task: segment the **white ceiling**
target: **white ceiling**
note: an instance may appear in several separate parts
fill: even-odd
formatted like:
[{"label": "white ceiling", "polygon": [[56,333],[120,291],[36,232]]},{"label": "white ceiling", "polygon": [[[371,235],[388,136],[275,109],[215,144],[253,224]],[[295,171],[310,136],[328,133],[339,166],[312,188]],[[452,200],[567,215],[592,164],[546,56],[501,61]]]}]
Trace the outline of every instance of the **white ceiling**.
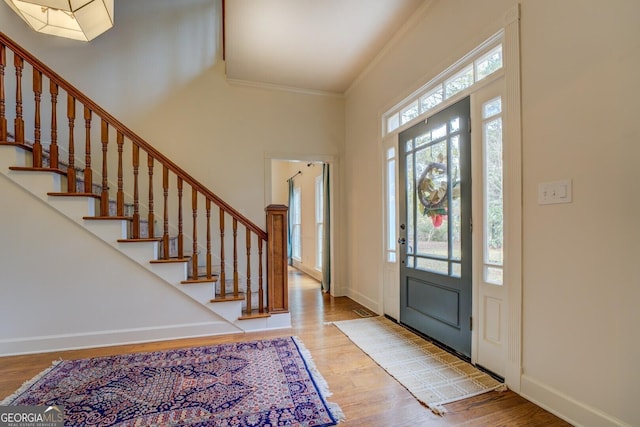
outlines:
[{"label": "white ceiling", "polygon": [[344,93],[391,38],[426,0],[227,0],[225,4],[226,24],[226,70],[228,79],[335,93]]}]

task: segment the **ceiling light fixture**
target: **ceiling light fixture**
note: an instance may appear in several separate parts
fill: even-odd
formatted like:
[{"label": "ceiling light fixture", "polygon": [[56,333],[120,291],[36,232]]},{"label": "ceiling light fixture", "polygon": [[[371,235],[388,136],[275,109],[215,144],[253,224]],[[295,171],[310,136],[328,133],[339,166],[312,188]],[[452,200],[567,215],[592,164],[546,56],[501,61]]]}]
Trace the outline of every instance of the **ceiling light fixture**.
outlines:
[{"label": "ceiling light fixture", "polygon": [[114,22],[114,11],[113,0],[4,0],[31,28],[38,32],[83,41],[89,41],[111,28]]}]

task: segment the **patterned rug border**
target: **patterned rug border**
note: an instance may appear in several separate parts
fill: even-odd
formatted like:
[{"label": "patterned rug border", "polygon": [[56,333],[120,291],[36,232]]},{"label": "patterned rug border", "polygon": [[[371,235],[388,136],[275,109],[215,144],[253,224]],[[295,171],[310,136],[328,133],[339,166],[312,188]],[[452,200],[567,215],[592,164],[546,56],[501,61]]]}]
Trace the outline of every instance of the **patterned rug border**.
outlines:
[{"label": "patterned rug border", "polygon": [[[333,325],[377,364],[406,389],[420,402],[429,408],[433,413],[441,415],[447,412],[443,405],[476,396],[491,391],[506,391],[506,385],[496,380],[488,374],[480,370],[471,364],[446,351],[402,326],[382,316],[375,317],[355,319],[331,322],[326,325]],[[491,386],[486,386],[482,383],[483,389],[475,392],[467,393],[458,397],[429,402],[417,393],[414,387],[409,386],[395,375],[389,371],[388,366],[386,366],[378,360],[366,349],[362,347],[362,343],[359,344],[351,334],[339,327],[345,324],[353,324],[358,322],[365,323],[375,322],[381,325],[392,333],[406,339],[398,332],[403,332],[407,335],[411,335],[414,340],[421,342],[423,346],[432,348],[438,352],[446,354],[448,358],[455,358],[457,363],[464,364],[464,366],[474,370],[474,378],[465,373],[460,372],[473,382],[479,384],[476,378],[482,378],[488,382]],[[430,352],[429,356],[439,360],[443,367],[449,366],[451,362],[446,362],[435,353]],[[418,346],[412,342],[410,345],[415,348]]]},{"label": "patterned rug border", "polygon": [[35,384],[48,374],[64,361],[60,359],[52,361],[51,366],[45,369],[32,378],[26,381],[13,393],[0,401],[0,406],[9,406],[16,399],[23,394]]},{"label": "patterned rug border", "polygon": [[128,353],[124,354],[109,356],[104,356],[93,358],[73,359],[65,360],[61,359],[52,361],[52,365],[45,369],[32,378],[26,381],[13,393],[0,401],[0,406],[10,406],[12,403],[49,374],[65,362],[73,362],[102,359],[109,359],[120,356],[149,355],[167,353],[172,351],[176,351],[219,346],[217,345],[244,344],[255,343],[269,341],[273,341],[277,339],[290,339],[298,352],[311,381],[333,423],[325,426],[340,424],[346,418],[338,403],[330,402],[326,399],[332,395],[327,382],[316,366],[310,351],[306,347],[300,338],[296,336],[290,336],[270,339],[243,341],[228,343],[214,344],[207,346],[188,347],[156,351]]},{"label": "patterned rug border", "polygon": [[342,410],[338,404],[334,402],[330,402],[326,399],[332,396],[328,383],[317,368],[310,352],[301,340],[296,336],[292,336],[291,338],[297,349],[316,389],[320,396],[330,416],[337,425],[346,419]]}]

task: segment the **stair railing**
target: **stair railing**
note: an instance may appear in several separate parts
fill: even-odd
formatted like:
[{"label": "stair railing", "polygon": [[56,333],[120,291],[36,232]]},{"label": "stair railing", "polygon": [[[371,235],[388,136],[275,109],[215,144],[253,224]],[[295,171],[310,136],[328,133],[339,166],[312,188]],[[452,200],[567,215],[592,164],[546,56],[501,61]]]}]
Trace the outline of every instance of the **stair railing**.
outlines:
[{"label": "stair railing", "polygon": [[[131,222],[129,240],[156,240],[160,242],[160,254],[156,262],[183,262],[189,260],[189,278],[184,283],[218,281],[219,290],[213,294],[212,302],[233,299],[246,298],[245,318],[287,311],[286,230],[286,206],[267,206],[267,228],[273,238],[201,183],[52,70],[4,34],[0,32],[0,144],[19,145],[33,152],[33,169],[52,172],[67,176],[66,196],[95,197],[99,214],[93,219],[127,219]],[[25,69],[32,70],[33,101],[25,101],[23,85]],[[12,53],[15,80],[6,79],[8,52]],[[15,112],[7,109],[7,88],[15,90]],[[84,144],[76,144],[77,122],[84,128]],[[191,208],[191,215],[185,215],[183,206],[185,195]],[[24,128],[33,128],[33,141],[27,141]],[[43,130],[49,130],[50,142],[43,144]],[[101,152],[101,162],[94,162],[95,151]],[[57,124],[65,115],[68,123],[67,127]],[[159,198],[163,213],[158,216],[156,206]],[[42,100],[48,79],[48,101]],[[212,222],[216,223],[217,240],[213,238]],[[246,250],[246,258],[238,255],[238,248]],[[9,131],[8,122],[13,118],[13,135]],[[142,201],[140,192],[147,192],[146,203]],[[190,242],[190,255],[184,244]],[[205,252],[203,264],[200,256],[201,250]],[[50,120],[42,121],[43,115],[48,115]],[[198,239],[205,233],[204,244]],[[232,248],[231,255],[227,254],[228,246]],[[257,301],[253,300],[252,294],[257,294]],[[214,240],[218,247],[214,252]],[[101,164],[96,171],[95,163]]]}]

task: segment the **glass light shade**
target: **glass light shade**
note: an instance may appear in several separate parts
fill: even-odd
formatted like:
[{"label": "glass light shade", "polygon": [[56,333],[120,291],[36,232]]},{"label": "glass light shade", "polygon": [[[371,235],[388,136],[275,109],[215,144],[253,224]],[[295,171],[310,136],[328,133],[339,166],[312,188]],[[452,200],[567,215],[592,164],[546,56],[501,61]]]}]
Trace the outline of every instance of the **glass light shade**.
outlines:
[{"label": "glass light shade", "polygon": [[111,28],[114,22],[114,11],[113,0],[5,0],[20,17],[37,32],[84,41],[89,41]]}]

